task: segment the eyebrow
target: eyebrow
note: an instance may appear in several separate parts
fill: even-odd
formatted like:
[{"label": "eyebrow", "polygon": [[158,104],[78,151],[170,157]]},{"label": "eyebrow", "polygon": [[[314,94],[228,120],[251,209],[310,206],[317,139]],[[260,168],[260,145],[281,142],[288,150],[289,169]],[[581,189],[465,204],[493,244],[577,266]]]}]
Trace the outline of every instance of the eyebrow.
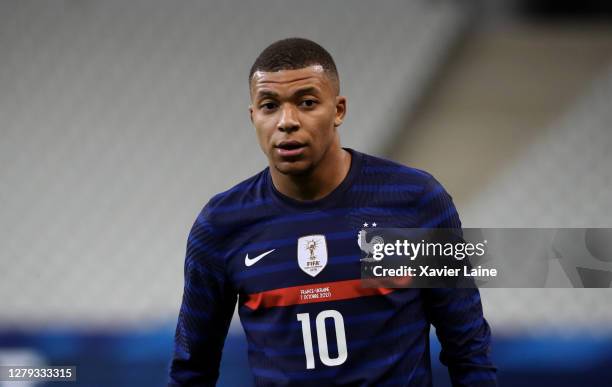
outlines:
[{"label": "eyebrow", "polygon": [[[297,97],[308,94],[318,94],[318,89],[314,87],[306,87],[299,89],[294,93],[293,92],[293,97]],[[278,93],[268,90],[262,90],[257,93],[257,99],[262,99],[268,97],[272,98],[276,98],[280,95]]]}]

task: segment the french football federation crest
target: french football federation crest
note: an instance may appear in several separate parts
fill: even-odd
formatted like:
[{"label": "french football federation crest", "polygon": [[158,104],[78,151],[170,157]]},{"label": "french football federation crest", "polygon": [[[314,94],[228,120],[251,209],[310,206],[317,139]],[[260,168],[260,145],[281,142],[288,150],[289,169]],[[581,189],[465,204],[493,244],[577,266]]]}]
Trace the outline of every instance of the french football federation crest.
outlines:
[{"label": "french football federation crest", "polygon": [[384,244],[385,242],[382,236],[376,235],[370,237],[370,241],[367,240],[368,232],[365,230],[360,230],[358,234],[357,242],[360,249],[365,256],[360,259],[360,261],[371,262],[380,261],[380,259],[373,258],[374,246],[377,244]]},{"label": "french football federation crest", "polygon": [[300,237],[297,244],[298,251],[297,258],[300,268],[307,274],[314,277],[320,273],[326,266],[328,259],[328,255],[325,236],[323,235],[309,235]]}]

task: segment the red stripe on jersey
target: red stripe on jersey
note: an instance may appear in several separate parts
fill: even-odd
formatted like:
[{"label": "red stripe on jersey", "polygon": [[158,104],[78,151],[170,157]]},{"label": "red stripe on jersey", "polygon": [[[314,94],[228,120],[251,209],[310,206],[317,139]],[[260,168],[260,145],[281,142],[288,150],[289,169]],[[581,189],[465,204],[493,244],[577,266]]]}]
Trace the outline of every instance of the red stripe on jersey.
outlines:
[{"label": "red stripe on jersey", "polygon": [[361,279],[351,280],[312,284],[276,289],[247,295],[247,301],[243,304],[253,310],[263,308],[332,301],[357,298],[366,296],[383,295],[390,293],[395,289],[372,287],[362,287],[363,283]]}]

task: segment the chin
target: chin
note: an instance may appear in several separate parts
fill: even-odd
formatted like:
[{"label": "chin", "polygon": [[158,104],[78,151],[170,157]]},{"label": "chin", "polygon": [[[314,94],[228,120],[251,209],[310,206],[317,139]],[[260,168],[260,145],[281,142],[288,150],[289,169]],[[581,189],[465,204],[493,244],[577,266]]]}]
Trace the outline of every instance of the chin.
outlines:
[{"label": "chin", "polygon": [[276,170],[282,174],[290,176],[299,176],[308,175],[312,170],[312,165],[305,161],[296,161],[294,162],[278,162],[274,164]]}]

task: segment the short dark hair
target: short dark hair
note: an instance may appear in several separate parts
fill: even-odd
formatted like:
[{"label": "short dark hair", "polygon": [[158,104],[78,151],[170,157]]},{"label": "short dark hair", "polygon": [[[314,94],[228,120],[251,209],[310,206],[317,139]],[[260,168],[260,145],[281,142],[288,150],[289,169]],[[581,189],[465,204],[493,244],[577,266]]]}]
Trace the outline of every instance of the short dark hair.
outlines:
[{"label": "short dark hair", "polygon": [[339,90],[339,78],[337,69],[333,59],[329,52],[318,44],[310,40],[296,37],[284,39],[274,42],[262,51],[253,64],[250,70],[249,77],[249,84],[251,81],[254,73],[258,71],[273,72],[283,70],[292,70],[304,68],[313,65],[320,65],[331,79],[335,81]]}]

